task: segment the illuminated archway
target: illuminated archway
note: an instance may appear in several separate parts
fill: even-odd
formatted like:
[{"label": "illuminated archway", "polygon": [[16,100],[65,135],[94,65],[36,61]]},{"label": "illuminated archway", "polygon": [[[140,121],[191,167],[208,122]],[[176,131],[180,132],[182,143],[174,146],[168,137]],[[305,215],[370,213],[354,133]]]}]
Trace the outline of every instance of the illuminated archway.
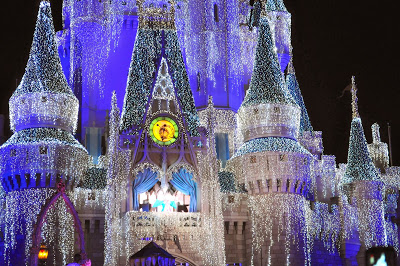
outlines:
[{"label": "illuminated archway", "polygon": [[75,209],[72,203],[65,192],[65,185],[62,180],[57,184],[57,193],[52,196],[43,207],[41,211],[38,216],[37,222],[34,228],[32,236],[32,245],[30,257],[30,265],[34,266],[38,265],[38,255],[40,247],[41,241],[41,237],[42,227],[46,217],[48,211],[55,203],[60,197],[62,197],[66,205],[73,217],[75,229],[76,229],[79,235],[80,252],[82,259],[86,259],[87,257],[85,250],[84,234],[82,228],[81,222],[80,222],[78,214]]}]

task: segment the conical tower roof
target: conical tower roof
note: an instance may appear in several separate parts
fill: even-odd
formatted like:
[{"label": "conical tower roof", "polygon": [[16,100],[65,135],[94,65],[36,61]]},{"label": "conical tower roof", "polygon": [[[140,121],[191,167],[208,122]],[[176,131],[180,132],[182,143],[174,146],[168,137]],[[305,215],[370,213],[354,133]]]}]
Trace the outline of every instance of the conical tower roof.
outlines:
[{"label": "conical tower roof", "polygon": [[[286,79],[286,83],[289,91],[299,107],[301,108],[300,128],[299,130],[301,134],[304,131],[313,131],[313,130],[308,114],[303,98],[301,92],[298,81],[297,80],[295,72],[292,70],[287,74]],[[291,62],[289,68],[293,69],[292,63]]]},{"label": "conical tower roof", "polygon": [[367,143],[364,132],[361,119],[358,117],[352,119],[351,125],[349,146],[348,153],[347,165],[344,177],[343,183],[352,183],[353,181],[364,180],[376,180],[380,179],[378,172],[374,165],[368,150]]},{"label": "conical tower roof", "polygon": [[47,0],[40,3],[33,40],[27,65],[22,80],[10,99],[9,103],[10,111],[10,119],[11,129],[14,131],[35,127],[54,127],[73,132],[75,131],[77,123],[79,107],[79,101],[74,95],[68,84],[63,72],[58,53],[50,4]]},{"label": "conical tower roof", "polygon": [[266,103],[281,104],[287,104],[296,105],[296,103],[287,89],[281,72],[279,63],[275,49],[275,46],[267,17],[261,17],[259,25],[259,34],[255,58],[255,62],[250,84],[249,89],[241,106],[244,107],[251,105]]},{"label": "conical tower roof", "polygon": [[348,154],[347,165],[345,173],[343,179],[342,183],[351,183],[355,181],[368,180],[376,180],[380,179],[379,173],[375,167],[369,153],[367,143],[364,132],[361,119],[358,112],[358,104],[357,106],[358,99],[356,95],[357,88],[356,88],[354,77],[352,79],[352,102],[353,118],[351,124],[350,136]]},{"label": "conical tower roof", "polygon": [[[68,188],[76,185],[87,167],[88,155],[86,150],[72,135],[76,128],[79,108],[79,102],[68,85],[62,70],[55,40],[55,34],[51,12],[50,3],[46,1],[41,1],[31,51],[23,79],[9,101],[11,127],[14,132],[11,138],[0,147],[0,166],[3,186],[6,191],[11,191],[30,188],[56,187],[60,176]],[[45,181],[41,178],[44,170],[47,176]],[[30,178],[21,178],[21,176],[30,174]]]},{"label": "conical tower roof", "polygon": [[63,72],[59,56],[55,37],[55,33],[51,11],[50,3],[46,1],[41,1],[38,13],[34,35],[29,57],[23,78],[14,93],[13,96],[25,93],[40,92],[44,91],[51,92],[73,94],[73,93],[68,84]]},{"label": "conical tower roof", "polygon": [[[260,19],[258,41],[256,51],[255,61],[249,89],[241,106],[238,111],[238,128],[242,135],[245,142],[254,139],[268,137],[289,138],[296,141],[299,132],[300,118],[301,111],[287,88],[283,75],[280,70],[280,68],[275,45],[267,16],[263,15]],[[264,145],[266,148],[270,145]]]},{"label": "conical tower roof", "polygon": [[174,3],[171,4],[170,9],[149,7],[144,7],[142,3],[139,3],[139,27],[132,56],[131,64],[127,83],[121,120],[120,129],[134,134],[141,128],[149,101],[150,93],[153,88],[156,77],[156,72],[162,58],[166,59],[169,71],[184,120],[188,128],[188,131],[191,136],[198,136],[197,129],[199,125],[199,120],[188,78],[178,39],[174,18]]}]

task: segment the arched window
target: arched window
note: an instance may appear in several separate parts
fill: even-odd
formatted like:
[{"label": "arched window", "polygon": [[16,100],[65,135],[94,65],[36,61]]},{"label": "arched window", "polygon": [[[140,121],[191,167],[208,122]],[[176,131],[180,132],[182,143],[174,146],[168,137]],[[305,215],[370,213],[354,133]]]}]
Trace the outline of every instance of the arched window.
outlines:
[{"label": "arched window", "polygon": [[218,6],[216,3],[215,3],[214,6],[214,18],[215,22],[219,22]]}]

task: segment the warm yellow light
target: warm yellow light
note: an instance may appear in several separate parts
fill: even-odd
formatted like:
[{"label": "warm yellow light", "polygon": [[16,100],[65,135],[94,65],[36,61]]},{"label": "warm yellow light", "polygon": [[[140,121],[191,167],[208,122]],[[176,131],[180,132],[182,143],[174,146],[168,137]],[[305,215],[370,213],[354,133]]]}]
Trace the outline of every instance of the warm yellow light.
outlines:
[{"label": "warm yellow light", "polygon": [[174,127],[172,123],[166,120],[160,120],[154,125],[153,130],[154,137],[158,140],[163,142],[167,142],[174,138],[175,131]]},{"label": "warm yellow light", "polygon": [[38,259],[42,260],[46,260],[48,257],[48,250],[45,245],[42,244],[39,251],[38,258]]}]

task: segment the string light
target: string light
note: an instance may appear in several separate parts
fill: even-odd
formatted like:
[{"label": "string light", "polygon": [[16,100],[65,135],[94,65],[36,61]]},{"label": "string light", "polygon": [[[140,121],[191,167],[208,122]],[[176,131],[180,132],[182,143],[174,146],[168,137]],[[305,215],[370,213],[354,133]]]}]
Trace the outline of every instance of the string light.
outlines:
[{"label": "string light", "polygon": [[[400,168],[388,167],[387,145],[379,140],[379,126],[373,125],[373,143],[367,146],[358,109],[355,82],[352,78],[352,101],[353,117],[350,134],[348,163],[337,168],[334,156],[323,155],[322,132],[313,131],[290,58],[291,17],[281,0],[256,0],[253,8],[243,1],[238,3],[206,2],[202,16],[206,20],[204,29],[198,30],[195,15],[190,13],[192,2],[167,3],[154,1],[69,1],[64,1],[65,21],[71,21],[70,29],[59,35],[57,45],[48,1],[41,2],[30,56],[24,77],[10,100],[10,123],[14,134],[0,149],[2,184],[0,191],[0,205],[5,204],[5,209],[0,211],[0,223],[4,225],[4,261],[7,265],[18,244],[18,235],[24,235],[24,258],[27,265],[32,242],[32,233],[42,207],[55,192],[56,181],[62,179],[67,185],[67,194],[77,209],[83,212],[105,211],[104,261],[108,265],[117,265],[144,246],[150,240],[169,240],[200,265],[226,265],[224,217],[247,203],[251,225],[251,264],[256,264],[257,256],[266,246],[268,266],[274,262],[271,252],[276,244],[284,249],[286,264],[291,264],[298,256],[305,265],[310,265],[315,240],[321,240],[328,254],[339,252],[346,241],[356,236],[364,247],[392,246],[399,252],[398,228],[391,218],[396,216]],[[135,42],[121,118],[115,91],[112,95],[107,156],[100,157],[98,166],[90,162],[86,150],[73,136],[76,129],[79,103],[69,87],[62,72],[57,46],[66,47],[67,38],[71,38],[70,83],[74,82],[74,72],[81,64],[84,69],[85,94],[91,94],[98,88],[100,97],[104,97],[105,72],[110,52],[117,47],[125,13],[134,11],[137,5],[139,12],[139,27]],[[122,206],[129,201],[133,178],[145,169],[164,174],[167,181],[183,167],[199,185],[200,213],[165,213],[132,211]],[[131,147],[144,140],[142,130],[148,129],[153,116],[169,115],[177,123],[177,127],[188,131],[182,142],[198,150],[190,162],[183,160],[166,170],[148,160],[132,163]],[[72,259],[75,247],[74,220],[61,197],[48,211],[42,230],[42,238],[51,248],[53,264],[65,264]],[[224,90],[239,88],[248,73],[252,73],[250,87],[237,114],[231,110],[215,109],[211,98],[207,107],[197,113],[188,77],[198,77],[200,95],[210,93],[205,89],[216,88],[219,76],[223,76]],[[216,157],[215,133],[228,133],[229,153],[234,154],[223,169]],[[231,21],[229,25],[219,23],[213,5],[227,7],[222,20]],[[84,22],[92,19],[98,22],[97,27]],[[288,62],[289,68],[285,79],[283,73]],[[225,56],[229,57],[225,63],[220,60]],[[252,8],[253,16],[246,17]],[[173,110],[180,108],[182,115]]]}]

